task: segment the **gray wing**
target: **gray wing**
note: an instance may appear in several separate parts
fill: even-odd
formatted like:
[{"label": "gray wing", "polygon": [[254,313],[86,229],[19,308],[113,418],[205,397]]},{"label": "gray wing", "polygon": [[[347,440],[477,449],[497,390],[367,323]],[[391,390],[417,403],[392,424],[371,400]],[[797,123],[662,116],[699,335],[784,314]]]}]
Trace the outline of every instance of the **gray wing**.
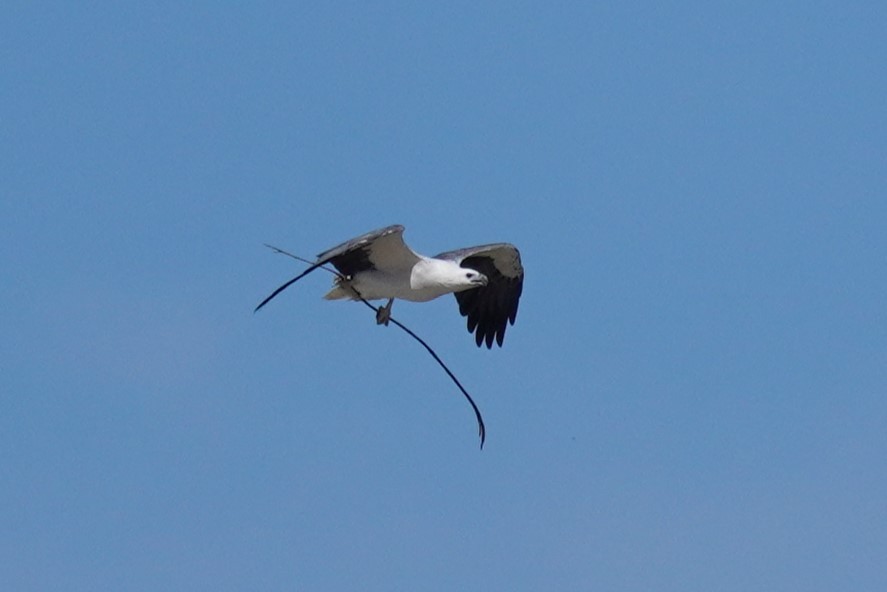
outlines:
[{"label": "gray wing", "polygon": [[393,225],[372,231],[350,240],[319,254],[316,265],[330,263],[343,275],[349,277],[363,271],[378,270],[394,273],[411,269],[420,258],[403,242],[402,234],[405,228],[401,225]]},{"label": "gray wing", "polygon": [[497,243],[466,248],[439,254],[436,258],[454,261],[462,267],[476,270],[487,276],[489,282],[486,286],[455,293],[461,315],[467,317],[468,332],[475,334],[476,342],[479,347],[485,342],[488,349],[492,347],[494,339],[498,345],[502,346],[507,325],[515,322],[524,279],[524,273],[518,249],[509,243]]},{"label": "gray wing", "polygon": [[402,237],[404,227],[400,225],[393,225],[369,232],[347,241],[318,255],[316,262],[303,272],[279,287],[260,303],[255,309],[256,312],[278,294],[297,281],[323,265],[332,264],[343,276],[350,277],[359,272],[377,269],[393,273],[410,269],[420,258],[404,244]]}]

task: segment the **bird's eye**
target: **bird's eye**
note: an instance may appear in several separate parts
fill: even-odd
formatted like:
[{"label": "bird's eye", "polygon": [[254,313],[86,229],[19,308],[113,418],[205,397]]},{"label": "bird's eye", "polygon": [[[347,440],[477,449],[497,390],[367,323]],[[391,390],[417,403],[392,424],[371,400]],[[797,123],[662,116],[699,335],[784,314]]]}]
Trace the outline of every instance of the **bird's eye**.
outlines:
[{"label": "bird's eye", "polygon": [[473,275],[472,273],[466,273],[466,278],[470,279],[474,276]]}]

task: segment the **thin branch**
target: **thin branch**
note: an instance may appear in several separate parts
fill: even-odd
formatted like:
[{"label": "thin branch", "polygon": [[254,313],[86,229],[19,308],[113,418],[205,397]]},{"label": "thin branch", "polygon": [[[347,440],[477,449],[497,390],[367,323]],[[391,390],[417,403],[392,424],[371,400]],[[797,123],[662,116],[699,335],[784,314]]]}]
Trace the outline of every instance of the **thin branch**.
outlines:
[{"label": "thin branch", "polygon": [[[390,315],[388,320],[404,331],[425,348],[446,373],[471,405],[477,420],[481,450],[485,441],[485,426],[479,409],[470,395],[457,378],[437,354],[426,342],[407,327]],[[315,269],[320,268],[340,278],[343,282],[347,282],[347,278],[336,270],[331,269],[325,266],[298,256],[272,245],[265,244],[265,246],[280,254],[290,257],[296,260],[310,265],[309,269],[281,286],[257,306],[255,311],[259,310],[269,301],[291,284],[300,279]],[[354,286],[348,285],[356,297],[372,310],[378,313],[379,309],[364,298]]]}]

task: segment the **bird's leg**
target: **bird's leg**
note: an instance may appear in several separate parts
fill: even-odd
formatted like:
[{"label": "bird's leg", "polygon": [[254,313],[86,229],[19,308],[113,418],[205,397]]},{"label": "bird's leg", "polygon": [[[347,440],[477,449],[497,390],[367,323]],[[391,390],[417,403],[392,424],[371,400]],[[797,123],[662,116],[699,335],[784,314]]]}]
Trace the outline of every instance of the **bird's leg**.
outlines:
[{"label": "bird's leg", "polygon": [[394,300],[395,299],[391,298],[386,305],[378,308],[376,314],[376,321],[378,325],[383,325],[388,326],[390,318],[392,305]]}]

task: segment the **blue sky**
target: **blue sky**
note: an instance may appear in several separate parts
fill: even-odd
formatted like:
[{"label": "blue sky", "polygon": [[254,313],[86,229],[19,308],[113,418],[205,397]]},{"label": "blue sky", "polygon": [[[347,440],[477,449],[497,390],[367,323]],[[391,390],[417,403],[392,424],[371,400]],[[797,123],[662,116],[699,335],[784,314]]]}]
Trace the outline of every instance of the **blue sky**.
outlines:
[{"label": "blue sky", "polygon": [[[0,587],[10,590],[883,590],[887,585],[887,317],[887,78],[887,10],[881,2],[475,3],[261,3],[242,5],[7,4],[0,12],[0,262]],[[303,266],[264,249],[265,241],[308,257],[357,234],[392,223],[405,224],[408,243],[424,254],[498,240],[518,244],[527,272],[520,313],[501,350],[478,350],[449,296],[425,305],[396,303],[393,314],[429,341],[472,393],[488,424],[487,446],[479,452],[472,410],[425,352],[395,327],[379,328],[363,305],[322,302],[330,277],[312,274],[254,316],[253,306]]]}]

